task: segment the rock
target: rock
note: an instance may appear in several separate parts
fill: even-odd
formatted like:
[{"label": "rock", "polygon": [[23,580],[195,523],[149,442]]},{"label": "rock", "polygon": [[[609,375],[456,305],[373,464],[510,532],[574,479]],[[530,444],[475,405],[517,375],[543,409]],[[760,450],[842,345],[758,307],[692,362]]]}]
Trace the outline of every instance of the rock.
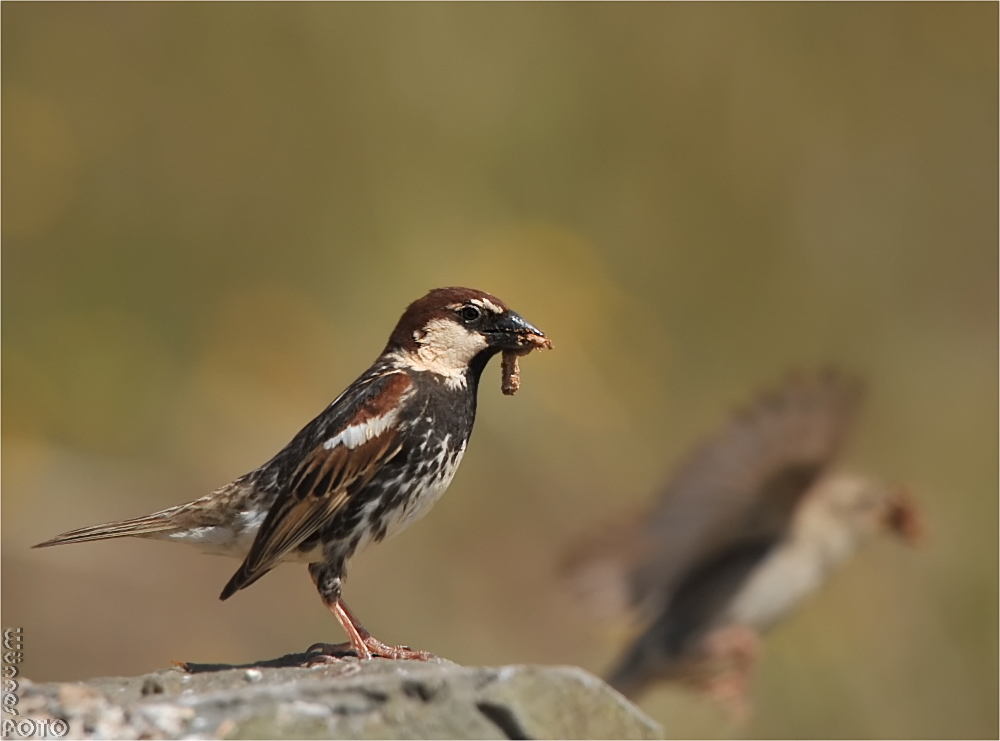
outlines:
[{"label": "rock", "polygon": [[303,668],[260,665],[230,668],[190,665],[191,674],[178,667],[138,677],[96,679],[78,683],[38,684],[22,680],[19,691],[19,719],[65,720],[70,730],[63,738],[214,738],[237,739],[266,738],[407,738],[529,739],[534,738],[662,738],[663,729],[599,679],[575,667],[521,666],[466,668],[442,660],[407,662],[375,659],[365,663],[352,659],[337,664]]}]

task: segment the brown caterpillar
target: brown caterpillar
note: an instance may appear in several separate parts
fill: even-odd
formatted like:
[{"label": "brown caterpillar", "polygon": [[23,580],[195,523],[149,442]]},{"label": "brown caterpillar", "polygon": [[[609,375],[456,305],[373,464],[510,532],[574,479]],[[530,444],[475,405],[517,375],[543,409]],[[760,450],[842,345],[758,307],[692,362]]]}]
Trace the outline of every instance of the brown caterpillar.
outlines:
[{"label": "brown caterpillar", "polygon": [[526,355],[536,348],[552,349],[551,340],[533,335],[525,338],[529,345],[516,350],[503,350],[501,364],[502,376],[501,389],[504,395],[514,395],[520,387],[520,373],[518,359],[521,355]]}]

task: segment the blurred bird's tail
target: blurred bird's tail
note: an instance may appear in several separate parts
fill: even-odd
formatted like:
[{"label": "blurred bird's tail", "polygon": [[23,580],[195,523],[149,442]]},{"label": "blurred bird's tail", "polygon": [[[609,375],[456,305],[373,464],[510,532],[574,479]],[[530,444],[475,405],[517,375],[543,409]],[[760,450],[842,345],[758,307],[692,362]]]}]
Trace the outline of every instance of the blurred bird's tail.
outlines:
[{"label": "blurred bird's tail", "polygon": [[144,536],[165,531],[176,530],[177,526],[173,519],[174,508],[132,519],[80,528],[69,531],[36,545],[32,548],[39,548],[71,543],[75,543],[131,536]]},{"label": "blurred bird's tail", "polygon": [[616,666],[606,678],[606,682],[614,689],[630,700],[635,700],[645,687],[648,682],[648,677],[643,677],[637,665],[626,661]]},{"label": "blurred bird's tail", "polygon": [[627,698],[634,700],[647,689],[652,682],[671,678],[671,662],[663,653],[664,647],[649,648],[641,639],[628,648],[624,654],[605,677],[608,684]]}]

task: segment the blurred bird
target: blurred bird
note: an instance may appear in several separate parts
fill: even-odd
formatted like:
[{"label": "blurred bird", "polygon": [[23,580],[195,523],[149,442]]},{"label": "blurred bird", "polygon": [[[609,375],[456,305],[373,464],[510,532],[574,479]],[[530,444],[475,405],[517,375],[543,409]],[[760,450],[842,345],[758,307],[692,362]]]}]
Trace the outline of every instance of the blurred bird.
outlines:
[{"label": "blurred bird", "polygon": [[[143,517],[69,531],[34,547],[134,536],[191,544],[206,552],[243,558],[243,563],[221,593],[223,601],[256,581],[282,561],[304,561],[323,601],[342,625],[358,658],[427,659],[432,654],[379,642],[358,622],[340,596],[347,560],[358,550],[403,529],[427,511],[448,487],[464,454],[473,427],[480,376],[489,360],[499,352],[521,354],[552,345],[544,334],[492,295],[467,288],[440,288],[409,305],[377,361],[267,463],[202,498]],[[310,648],[311,661],[331,661],[345,650],[343,644],[317,644]]]},{"label": "blurred bird", "polygon": [[860,382],[831,370],[812,376],[792,374],[782,386],[762,396],[733,417],[725,429],[691,453],[646,514],[595,534],[570,553],[563,568],[569,586],[593,613],[605,616],[635,610],[645,629],[622,654],[607,681],[626,696],[634,697],[659,680],[679,681],[726,703],[739,719],[749,716],[749,679],[759,648],[759,637],[825,581],[832,570],[874,533],[887,529],[915,542],[923,532],[919,513],[906,492],[854,475],[826,472],[849,429],[860,400]]}]

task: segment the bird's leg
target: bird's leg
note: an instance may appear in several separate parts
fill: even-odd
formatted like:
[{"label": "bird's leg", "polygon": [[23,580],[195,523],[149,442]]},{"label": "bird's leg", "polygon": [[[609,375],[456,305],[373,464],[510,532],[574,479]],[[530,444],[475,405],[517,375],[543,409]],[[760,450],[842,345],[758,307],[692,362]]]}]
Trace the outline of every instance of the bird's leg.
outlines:
[{"label": "bird's leg", "polygon": [[752,703],[750,696],[752,673],[760,651],[760,638],[756,631],[744,625],[733,625],[715,631],[706,639],[708,655],[717,661],[718,670],[713,677],[705,682],[705,690],[707,694],[727,706],[733,719],[740,727],[748,723],[752,714]]},{"label": "bird's leg", "polygon": [[352,615],[346,610],[346,606],[338,599],[332,604],[328,606],[343,627],[349,638],[349,643],[333,644],[316,643],[306,651],[310,654],[317,652],[326,655],[343,652],[345,648],[352,649],[357,657],[362,660],[372,659],[372,653],[367,644],[365,638],[371,638],[368,631],[354,621]]},{"label": "bird's leg", "polygon": [[356,640],[355,633],[344,622],[338,613],[342,582],[340,575],[343,571],[343,563],[328,564],[323,562],[309,564],[309,572],[323,602],[334,614],[345,628],[350,639],[349,643],[330,644],[316,643],[309,647],[306,652],[308,658],[305,666],[313,666],[317,664],[327,664],[340,662],[353,652],[360,659],[372,658],[370,652],[358,649],[359,644],[364,649],[363,643]]},{"label": "bird's leg", "polygon": [[399,660],[428,660],[436,657],[428,652],[414,650],[407,646],[390,646],[376,639],[368,630],[364,628],[349,609],[344,601],[340,599],[330,608],[348,634],[351,643],[359,658],[366,659],[374,655],[384,658]]},{"label": "bird's leg", "polygon": [[310,574],[324,603],[341,624],[348,636],[350,644],[315,644],[306,651],[311,655],[309,664],[322,663],[331,663],[341,660],[348,650],[353,650],[358,659],[367,660],[375,656],[390,659],[417,660],[426,660],[437,657],[427,652],[413,650],[406,646],[390,646],[376,639],[360,623],[340,597],[343,565],[339,563],[329,564],[320,562],[308,565]]}]

